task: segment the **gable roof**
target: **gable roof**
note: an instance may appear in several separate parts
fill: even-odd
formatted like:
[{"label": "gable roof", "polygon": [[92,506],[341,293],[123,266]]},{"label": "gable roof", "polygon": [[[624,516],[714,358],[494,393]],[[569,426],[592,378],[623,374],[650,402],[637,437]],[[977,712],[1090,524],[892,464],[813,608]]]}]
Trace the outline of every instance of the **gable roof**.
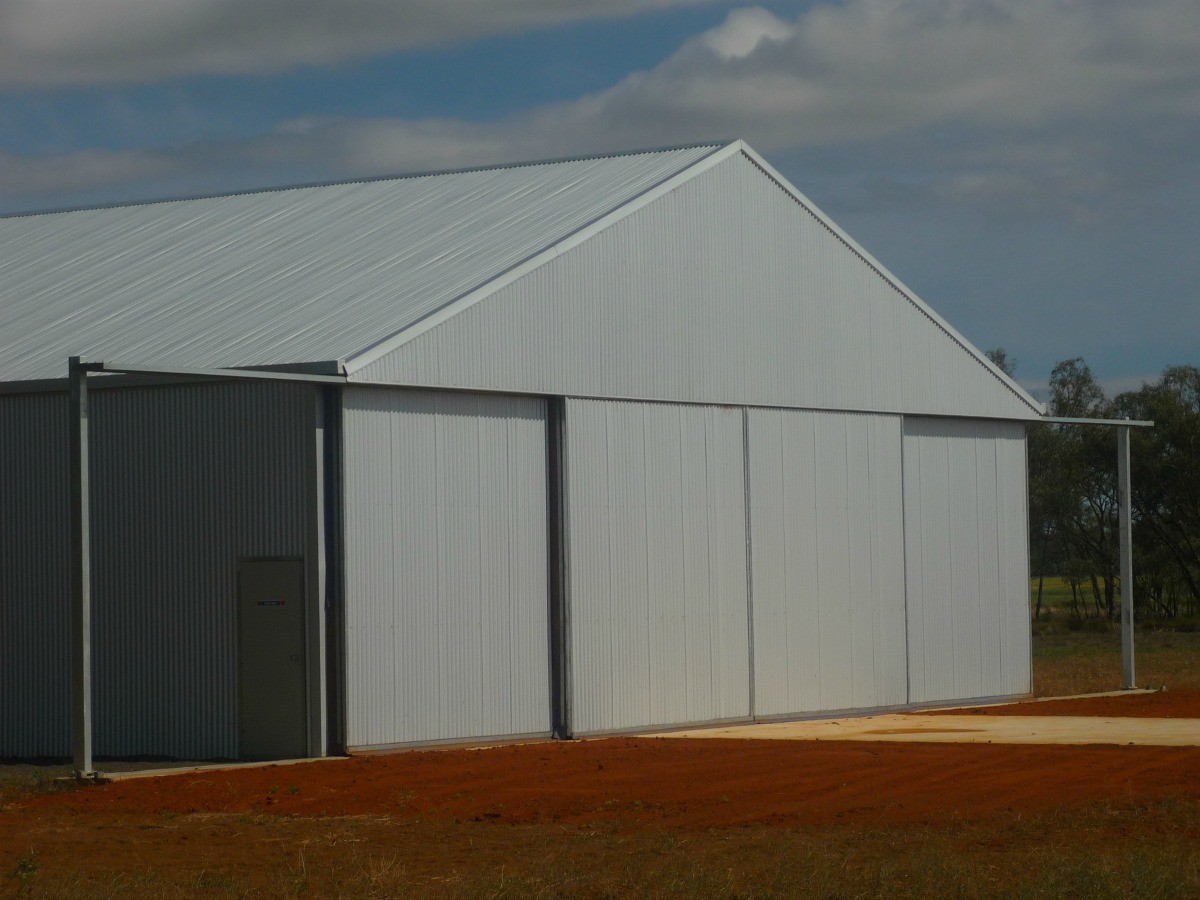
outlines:
[{"label": "gable roof", "polygon": [[743,141],[737,141],[197,198],[0,217],[0,382],[55,378],[64,375],[68,355],[172,370],[327,364],[351,375],[366,375],[382,358],[734,156],[745,158],[949,340],[997,379],[1010,400],[1036,418],[1043,408],[838,227]]},{"label": "gable roof", "polygon": [[187,368],[263,366],[344,360],[400,331],[630,201],[721,147],[708,144],[672,149],[141,204],[0,217],[0,382],[63,377],[68,356]]}]

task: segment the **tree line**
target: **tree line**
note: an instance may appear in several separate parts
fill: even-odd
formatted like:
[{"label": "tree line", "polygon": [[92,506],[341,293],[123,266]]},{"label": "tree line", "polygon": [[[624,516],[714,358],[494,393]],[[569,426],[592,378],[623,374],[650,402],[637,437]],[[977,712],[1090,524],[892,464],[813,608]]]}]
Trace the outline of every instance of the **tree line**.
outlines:
[{"label": "tree line", "polygon": [[[1155,427],[1131,429],[1131,495],[1133,530],[1135,616],[1163,619],[1200,615],[1200,367],[1170,366],[1153,382],[1108,398],[1082,357],[1059,362],[1051,372],[1047,410],[1048,416],[1152,420]],[[1034,601],[1035,617],[1041,614],[1042,580],[1047,575],[1062,576],[1072,587],[1076,616],[1117,618],[1119,613],[1118,510],[1115,429],[1038,423],[1030,426],[1028,439],[1030,539],[1031,566],[1039,579]],[[987,353],[994,363],[1011,375],[1015,366],[1002,349]]]}]

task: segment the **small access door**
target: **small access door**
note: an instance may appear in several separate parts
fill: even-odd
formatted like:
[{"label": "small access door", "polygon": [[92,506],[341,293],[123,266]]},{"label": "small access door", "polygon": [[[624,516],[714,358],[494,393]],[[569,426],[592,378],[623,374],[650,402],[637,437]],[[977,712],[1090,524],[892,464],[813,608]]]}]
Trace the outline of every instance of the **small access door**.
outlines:
[{"label": "small access door", "polygon": [[305,681],[305,618],[304,561],[300,559],[242,559],[238,569],[239,645],[239,710],[240,756],[244,759],[288,759],[308,756]]}]

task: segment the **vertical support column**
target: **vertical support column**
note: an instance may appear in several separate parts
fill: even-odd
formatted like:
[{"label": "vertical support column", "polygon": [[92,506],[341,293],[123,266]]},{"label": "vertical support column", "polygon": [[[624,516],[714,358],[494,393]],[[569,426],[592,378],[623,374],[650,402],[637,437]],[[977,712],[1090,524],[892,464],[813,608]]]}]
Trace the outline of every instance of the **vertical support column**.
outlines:
[{"label": "vertical support column", "polygon": [[323,442],[321,453],[322,465],[323,515],[325,588],[324,593],[325,614],[326,712],[326,755],[345,753],[346,721],[345,582],[344,503],[342,387],[328,386],[323,389],[321,412],[324,418],[320,431]]},{"label": "vertical support column", "polygon": [[91,589],[90,562],[89,460],[87,370],[79,357],[70,357],[69,362],[71,579],[71,638],[73,671],[72,684],[72,739],[74,768],[78,776],[94,775],[92,747]]},{"label": "vertical support column", "polygon": [[1119,514],[1119,559],[1121,586],[1121,632],[1123,687],[1127,689],[1135,689],[1134,628],[1134,586],[1132,556],[1132,534],[1130,460],[1130,427],[1120,425],[1117,430]]},{"label": "vertical support column", "polygon": [[308,728],[307,749],[309,757],[328,756],[326,657],[327,583],[326,518],[325,397],[320,386],[312,386],[313,437],[309,487],[311,508],[306,578],[306,652],[308,659],[306,670],[307,683],[306,687]]},{"label": "vertical support column", "polygon": [[572,737],[569,606],[568,597],[568,550],[566,457],[565,448],[565,420],[566,402],[564,398],[547,398],[546,431],[547,435],[548,511],[548,558],[551,727],[554,739],[566,740]]},{"label": "vertical support column", "polygon": [[742,442],[745,525],[747,611],[748,685],[748,710],[750,719],[755,719],[757,714],[756,693],[756,674],[754,628],[753,544],[752,537],[752,510],[750,472],[750,441],[749,408],[742,407]]}]

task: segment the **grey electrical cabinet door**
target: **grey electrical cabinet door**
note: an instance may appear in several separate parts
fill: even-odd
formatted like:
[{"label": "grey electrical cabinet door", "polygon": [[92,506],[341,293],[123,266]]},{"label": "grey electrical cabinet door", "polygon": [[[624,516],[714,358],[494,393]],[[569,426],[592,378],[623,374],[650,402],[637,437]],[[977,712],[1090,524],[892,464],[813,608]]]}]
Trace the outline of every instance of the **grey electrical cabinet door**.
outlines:
[{"label": "grey electrical cabinet door", "polygon": [[238,564],[239,632],[239,713],[240,757],[244,759],[287,759],[307,756],[304,633],[304,563],[302,559],[244,559]]}]

